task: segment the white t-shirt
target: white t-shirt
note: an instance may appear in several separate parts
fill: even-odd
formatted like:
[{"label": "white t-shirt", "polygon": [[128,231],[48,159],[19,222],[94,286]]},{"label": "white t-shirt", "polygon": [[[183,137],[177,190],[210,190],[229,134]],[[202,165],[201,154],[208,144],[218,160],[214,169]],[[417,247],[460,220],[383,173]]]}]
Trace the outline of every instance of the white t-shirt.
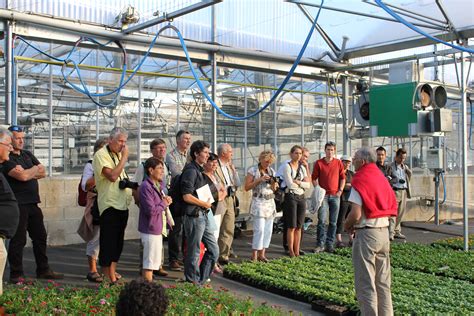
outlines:
[{"label": "white t-shirt", "polygon": [[365,215],[362,199],[359,193],[356,189],[352,188],[351,187],[351,192],[349,198],[349,202],[350,202],[357,205],[362,206],[362,212],[361,217],[359,221],[356,225],[354,225],[355,228],[372,227],[385,227],[389,226],[389,217],[385,217],[377,218],[367,219]]}]

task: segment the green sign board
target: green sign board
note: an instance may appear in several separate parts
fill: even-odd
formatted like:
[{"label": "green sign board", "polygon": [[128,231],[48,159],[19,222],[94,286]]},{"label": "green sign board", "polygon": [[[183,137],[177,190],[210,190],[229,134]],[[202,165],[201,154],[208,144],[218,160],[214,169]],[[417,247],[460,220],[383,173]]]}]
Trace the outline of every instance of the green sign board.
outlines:
[{"label": "green sign board", "polygon": [[370,126],[377,128],[377,136],[391,136],[402,137],[409,136],[409,124],[413,123],[417,123],[417,111],[413,109],[414,95],[417,85],[416,81],[410,83],[396,84],[380,86],[372,86],[369,93],[370,99],[369,107],[370,115]]}]

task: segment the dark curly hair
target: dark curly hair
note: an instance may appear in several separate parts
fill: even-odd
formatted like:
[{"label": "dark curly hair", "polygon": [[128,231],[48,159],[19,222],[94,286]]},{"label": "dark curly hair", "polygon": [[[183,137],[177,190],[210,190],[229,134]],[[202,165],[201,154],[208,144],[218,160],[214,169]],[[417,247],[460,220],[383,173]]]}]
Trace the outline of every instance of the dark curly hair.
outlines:
[{"label": "dark curly hair", "polygon": [[164,288],[161,284],[150,282],[141,279],[139,280],[133,280],[124,286],[119,295],[119,298],[116,304],[116,315],[119,316],[131,315],[136,316],[161,315],[165,315],[169,302],[169,301]]}]

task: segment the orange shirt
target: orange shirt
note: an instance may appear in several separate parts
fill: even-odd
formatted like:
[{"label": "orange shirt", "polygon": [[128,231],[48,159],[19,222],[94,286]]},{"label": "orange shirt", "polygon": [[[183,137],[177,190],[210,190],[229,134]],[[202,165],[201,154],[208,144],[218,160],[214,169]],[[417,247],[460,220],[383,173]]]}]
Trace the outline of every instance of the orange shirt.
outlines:
[{"label": "orange shirt", "polygon": [[326,190],[326,195],[334,195],[338,192],[339,188],[339,183],[341,179],[345,179],[345,175],[344,168],[342,163],[339,159],[333,158],[330,162],[326,162],[325,157],[316,161],[314,165],[312,176],[312,181],[318,179],[319,185]]}]

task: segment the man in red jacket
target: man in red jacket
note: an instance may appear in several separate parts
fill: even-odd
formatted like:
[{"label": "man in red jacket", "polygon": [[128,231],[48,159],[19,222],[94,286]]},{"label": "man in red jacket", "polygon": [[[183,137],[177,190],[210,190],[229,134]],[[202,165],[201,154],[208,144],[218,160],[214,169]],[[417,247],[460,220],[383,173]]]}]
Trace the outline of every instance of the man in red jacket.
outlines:
[{"label": "man in red jacket", "polygon": [[359,303],[361,315],[393,315],[393,310],[391,296],[391,276],[389,252],[390,248],[389,233],[389,218],[397,215],[397,203],[395,195],[388,182],[375,164],[376,160],[375,150],[365,147],[358,150],[354,155],[353,162],[356,172],[352,180],[352,189],[349,198],[351,205],[351,210],[344,224],[345,230],[351,233],[356,232],[352,250],[352,258],[354,267],[356,296]]}]

